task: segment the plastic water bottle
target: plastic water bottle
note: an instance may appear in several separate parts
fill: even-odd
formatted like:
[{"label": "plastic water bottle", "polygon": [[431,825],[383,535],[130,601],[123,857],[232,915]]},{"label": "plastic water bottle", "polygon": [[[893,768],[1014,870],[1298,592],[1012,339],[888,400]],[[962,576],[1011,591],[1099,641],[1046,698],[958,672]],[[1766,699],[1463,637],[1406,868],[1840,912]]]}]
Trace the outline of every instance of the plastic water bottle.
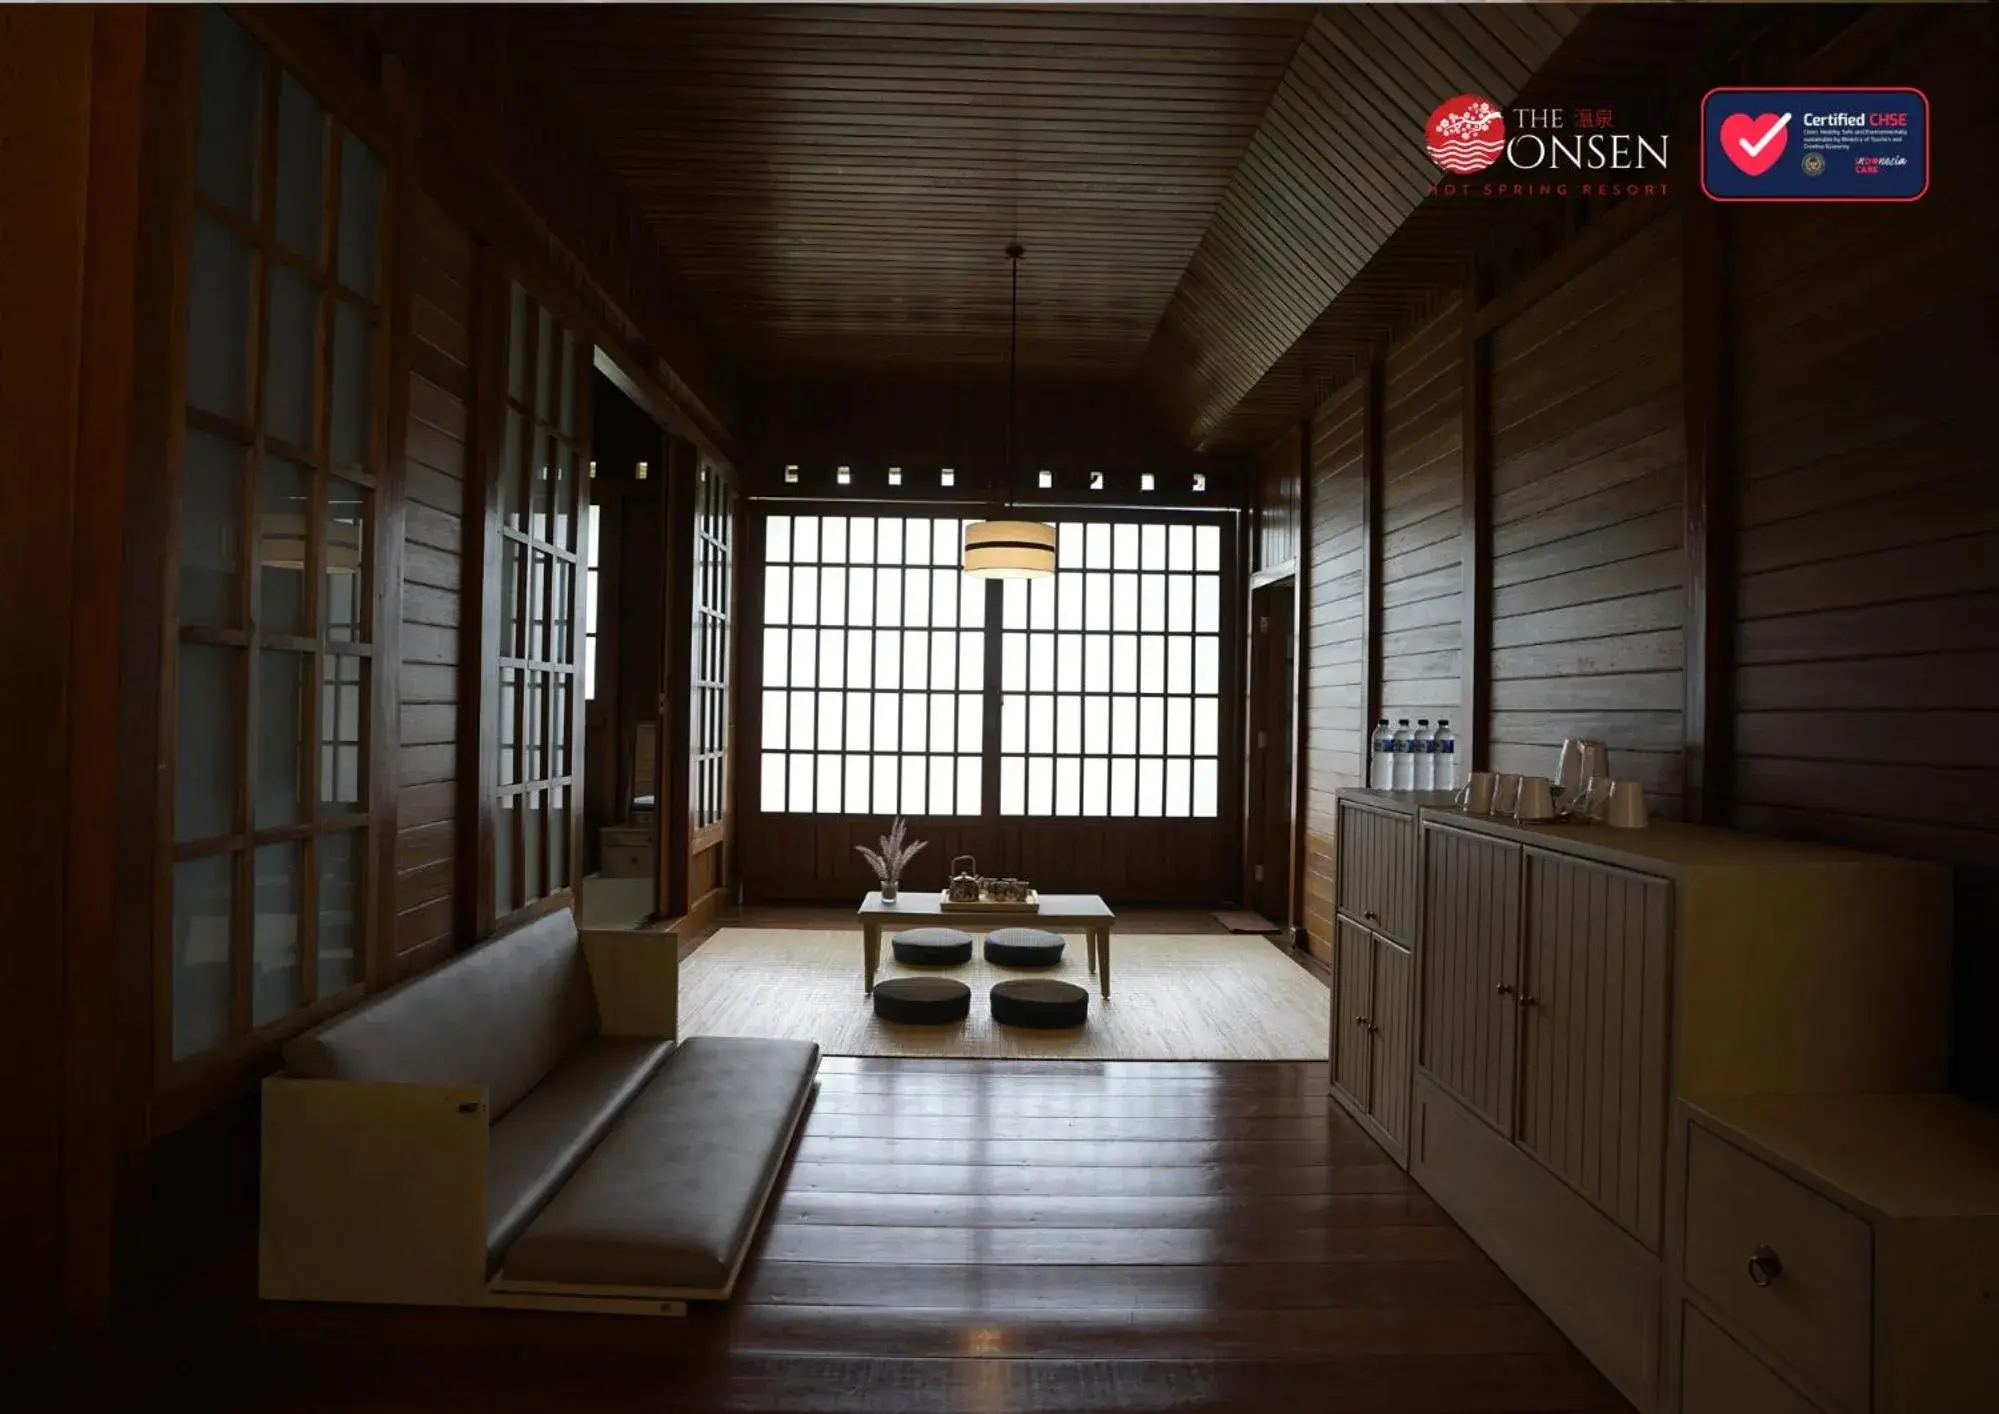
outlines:
[{"label": "plastic water bottle", "polygon": [[1398,719],[1398,724],[1392,739],[1392,768],[1391,789],[1397,791],[1413,791],[1414,757],[1408,719]]},{"label": "plastic water bottle", "polygon": [[1411,739],[1413,789],[1419,792],[1432,791],[1435,787],[1434,774],[1434,739],[1428,719],[1418,719],[1417,728]]},{"label": "plastic water bottle", "polygon": [[1393,737],[1387,718],[1379,719],[1377,729],[1371,738],[1370,749],[1369,784],[1373,789],[1388,790],[1393,789]]},{"label": "plastic water bottle", "polygon": [[1434,761],[1435,789],[1446,791],[1457,791],[1463,783],[1455,750],[1454,736],[1450,729],[1448,719],[1440,719],[1433,743]]}]

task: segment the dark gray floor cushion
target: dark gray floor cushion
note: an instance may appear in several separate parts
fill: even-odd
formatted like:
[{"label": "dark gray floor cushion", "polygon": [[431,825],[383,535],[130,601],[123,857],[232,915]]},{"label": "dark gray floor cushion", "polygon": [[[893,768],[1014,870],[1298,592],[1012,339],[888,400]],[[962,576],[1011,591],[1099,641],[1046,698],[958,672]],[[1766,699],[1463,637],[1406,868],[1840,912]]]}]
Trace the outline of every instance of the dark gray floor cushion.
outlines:
[{"label": "dark gray floor cushion", "polygon": [[1083,1025],[1087,1017],[1089,994],[1083,987],[1053,979],[1033,978],[1011,980],[993,985],[990,996],[991,1012],[995,1023],[1033,1028],[1052,1029]]},{"label": "dark gray floor cushion", "polygon": [[665,1062],[597,1147],[506,1253],[503,1281],[722,1293],[750,1239],[763,1197],[784,1159],[789,1135],[808,1097],[820,1053],[814,1042],[703,1036],[684,1042]]},{"label": "dark gray floor cushion", "polygon": [[672,1049],[670,1041],[598,1036],[565,1060],[500,1120],[490,1126],[486,1172],[488,1274],[497,1269],[507,1248],[614,1124],[629,1101],[651,1077]]},{"label": "dark gray floor cushion", "polygon": [[891,978],[878,983],[873,992],[874,1013],[882,1020],[902,1024],[926,1025],[943,1024],[963,1020],[969,1016],[970,990],[965,983],[950,978],[931,976]]},{"label": "dark gray floor cushion", "polygon": [[950,928],[920,928],[895,933],[891,939],[893,954],[897,962],[912,965],[953,965],[971,961],[973,940],[970,934]]},{"label": "dark gray floor cushion", "polygon": [[1045,930],[1022,927],[1010,927],[992,931],[987,935],[984,945],[984,957],[987,962],[998,965],[1020,967],[1049,967],[1059,965],[1065,949],[1062,935]]}]

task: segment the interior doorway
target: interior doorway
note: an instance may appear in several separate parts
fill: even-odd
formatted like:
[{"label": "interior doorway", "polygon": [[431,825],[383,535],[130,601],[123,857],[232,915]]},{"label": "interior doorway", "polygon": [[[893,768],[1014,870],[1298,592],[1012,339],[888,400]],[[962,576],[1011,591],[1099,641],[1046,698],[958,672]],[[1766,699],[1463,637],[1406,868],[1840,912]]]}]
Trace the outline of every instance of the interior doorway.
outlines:
[{"label": "interior doorway", "polygon": [[1251,647],[1248,680],[1248,758],[1245,833],[1245,904],[1290,933],[1294,926],[1292,900],[1295,782],[1295,578],[1287,577],[1252,589],[1250,608]]}]

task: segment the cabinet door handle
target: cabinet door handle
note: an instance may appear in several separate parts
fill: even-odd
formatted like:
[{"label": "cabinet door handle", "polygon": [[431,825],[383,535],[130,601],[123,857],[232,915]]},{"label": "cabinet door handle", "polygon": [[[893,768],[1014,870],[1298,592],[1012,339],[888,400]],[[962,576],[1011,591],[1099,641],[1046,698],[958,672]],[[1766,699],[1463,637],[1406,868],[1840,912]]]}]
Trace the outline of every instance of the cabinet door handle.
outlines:
[{"label": "cabinet door handle", "polygon": [[1379,1034],[1380,1028],[1371,1022],[1369,1022],[1366,1029],[1372,1034]]},{"label": "cabinet door handle", "polygon": [[1502,982],[1496,985],[1496,993],[1501,996],[1513,996],[1515,992],[1514,986]]},{"label": "cabinet door handle", "polygon": [[1536,1006],[1538,999],[1531,995],[1524,994],[1517,997],[1517,1005],[1522,1008],[1530,1008]]},{"label": "cabinet door handle", "polygon": [[1371,910],[1365,910],[1362,915],[1365,920],[1372,921],[1378,921],[1379,917],[1378,912]]},{"label": "cabinet door handle", "polygon": [[1783,1264],[1777,1253],[1766,1245],[1757,1245],[1748,1260],[1747,1268],[1750,1279],[1757,1287],[1769,1288],[1783,1272]]},{"label": "cabinet door handle", "polygon": [[1361,1027],[1368,1026],[1367,1018],[1363,1016],[1355,1016],[1354,1021],[1355,1025]]}]

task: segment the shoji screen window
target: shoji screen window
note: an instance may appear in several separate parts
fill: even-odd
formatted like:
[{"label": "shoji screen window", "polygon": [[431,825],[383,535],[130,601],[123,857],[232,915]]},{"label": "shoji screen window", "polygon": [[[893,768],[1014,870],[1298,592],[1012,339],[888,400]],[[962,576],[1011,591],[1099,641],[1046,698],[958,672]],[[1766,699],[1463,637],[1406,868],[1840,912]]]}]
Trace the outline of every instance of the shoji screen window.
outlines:
[{"label": "shoji screen window", "polygon": [[1218,814],[1220,743],[1221,530],[1216,525],[1063,522],[1058,527],[1058,573],[1042,580],[1005,582],[1002,597],[1000,812],[1007,816],[1214,817]]},{"label": "shoji screen window", "polygon": [[973,815],[980,813],[983,722],[985,586],[959,570],[962,523],[956,519],[771,515],[765,522],[760,805],[770,813]]},{"label": "shoji screen window", "polygon": [[696,495],[694,613],[693,751],[690,811],[692,828],[698,832],[721,823],[727,805],[728,701],[733,532],[736,502],[733,488],[722,470],[704,462],[700,468]]},{"label": "shoji screen window", "polygon": [[581,763],[576,744],[581,712],[582,638],[577,625],[584,568],[578,542],[579,523],[586,507],[584,444],[591,348],[516,284],[511,291],[506,417],[499,485],[501,602],[498,688],[499,752],[494,850],[495,916],[502,917],[574,883],[571,842]]},{"label": "shoji screen window", "polygon": [[195,187],[186,280],[185,409],[180,448],[177,547],[170,583],[169,758],[171,771],[169,1021],[162,1031],[163,1058],[178,1061],[263,1031],[364,981],[369,857],[369,703],[373,685],[374,498],[382,463],[380,233],[381,159],[221,11],[208,8],[201,21]]}]

